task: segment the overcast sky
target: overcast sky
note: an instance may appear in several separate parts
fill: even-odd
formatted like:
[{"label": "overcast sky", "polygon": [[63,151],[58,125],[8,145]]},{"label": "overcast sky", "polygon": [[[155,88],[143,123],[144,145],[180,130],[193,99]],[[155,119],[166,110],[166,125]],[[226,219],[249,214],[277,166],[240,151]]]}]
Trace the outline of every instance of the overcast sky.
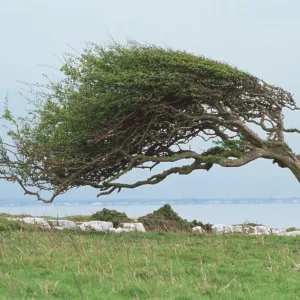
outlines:
[{"label": "overcast sky", "polygon": [[[17,114],[25,114],[25,102],[18,93],[21,86],[17,81],[41,82],[43,73],[51,74],[52,70],[41,65],[48,65],[60,67],[61,63],[58,58],[71,50],[70,46],[80,52],[87,41],[105,43],[110,37],[122,42],[128,37],[144,42],[181,49],[229,63],[262,78],[272,84],[279,85],[291,92],[300,106],[300,0],[283,1],[271,0],[214,0],[153,0],[149,1],[133,0],[75,0],[25,0],[0,0],[0,102],[4,102],[5,94],[9,94],[10,107]],[[110,198],[180,198],[195,197],[199,198],[210,197],[279,197],[300,196],[300,185],[290,172],[273,165],[271,161],[257,161],[242,168],[230,169],[215,167],[208,172],[197,171],[187,176],[173,176],[156,186],[147,186],[132,190],[123,191],[119,194],[112,194]],[[18,186],[7,182],[0,182],[1,195],[0,199],[9,198],[22,200],[23,196]],[[92,199],[96,194],[96,190],[84,188],[70,192],[62,197],[70,199]],[[300,127],[300,113],[287,113],[288,125]],[[300,137],[292,136],[287,139],[295,152],[300,153]],[[139,173],[133,173],[128,178],[134,180],[139,179]],[[0,105],[0,114],[4,106]]]}]

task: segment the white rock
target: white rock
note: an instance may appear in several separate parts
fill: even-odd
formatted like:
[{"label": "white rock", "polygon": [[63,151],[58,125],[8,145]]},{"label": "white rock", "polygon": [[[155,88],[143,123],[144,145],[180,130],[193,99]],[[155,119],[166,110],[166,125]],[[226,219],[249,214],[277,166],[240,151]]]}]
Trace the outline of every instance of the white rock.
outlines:
[{"label": "white rock", "polygon": [[83,231],[90,230],[98,231],[103,232],[108,231],[109,228],[113,228],[113,226],[112,222],[98,221],[90,221],[88,222],[84,222],[79,226]]},{"label": "white rock", "polygon": [[45,228],[49,228],[49,229],[51,228],[49,224],[45,219],[37,217],[26,217],[21,220],[26,224],[34,224]]},{"label": "white rock", "polygon": [[271,233],[271,228],[270,228],[266,226],[256,226],[252,227],[254,228],[254,235],[270,235]]},{"label": "white rock", "polygon": [[126,232],[130,232],[135,231],[135,228],[127,229],[119,227],[117,228],[110,228],[109,227],[108,232],[119,234],[118,233]]},{"label": "white rock", "polygon": [[125,229],[120,227],[116,229],[116,232],[120,233],[123,232],[131,232],[134,230],[130,229]]},{"label": "white rock", "polygon": [[76,223],[70,220],[48,220],[49,224],[53,227],[61,227],[61,229],[68,229],[70,230],[77,229],[77,227]]},{"label": "white rock", "polygon": [[142,223],[124,223],[120,225],[122,228],[127,230],[130,231],[146,232],[146,231]]},{"label": "white rock", "polygon": [[233,225],[233,233],[250,234],[248,233],[254,232],[254,228],[252,226],[240,225]]},{"label": "white rock", "polygon": [[239,233],[244,234],[242,233],[247,233],[249,232],[249,228],[247,226],[239,225],[232,225],[232,232],[235,233]]},{"label": "white rock", "polygon": [[197,226],[192,228],[192,232],[206,233],[205,232],[205,231],[201,226]]},{"label": "white rock", "polygon": [[280,229],[272,228],[271,230],[271,234],[273,235],[282,236],[286,236],[287,234],[287,233],[285,229]]},{"label": "white rock", "polygon": [[287,236],[299,236],[300,235],[300,231],[298,230],[296,231],[291,231],[286,233]]},{"label": "white rock", "polygon": [[221,234],[232,233],[233,231],[233,226],[231,225],[218,224],[214,224],[212,227],[212,233],[217,234]]},{"label": "white rock", "polygon": [[237,225],[233,225],[233,233],[244,233],[244,226]]},{"label": "white rock", "polygon": [[135,230],[135,226],[134,223],[124,223],[119,225],[122,226],[119,228],[125,229],[130,231],[134,231]]},{"label": "white rock", "polygon": [[65,230],[65,228],[57,226],[53,226],[52,229],[61,230]]}]

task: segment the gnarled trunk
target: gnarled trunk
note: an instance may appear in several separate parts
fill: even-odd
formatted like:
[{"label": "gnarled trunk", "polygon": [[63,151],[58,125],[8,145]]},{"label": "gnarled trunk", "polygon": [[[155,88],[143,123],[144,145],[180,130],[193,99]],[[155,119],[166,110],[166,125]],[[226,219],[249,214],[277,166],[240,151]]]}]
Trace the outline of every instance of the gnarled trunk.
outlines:
[{"label": "gnarled trunk", "polygon": [[[281,168],[289,168],[292,172],[298,181],[299,183],[300,181],[300,155],[283,154],[281,155],[275,155],[277,156],[272,158],[274,158],[273,163],[277,163]],[[265,158],[269,158],[271,157],[267,157]]]}]

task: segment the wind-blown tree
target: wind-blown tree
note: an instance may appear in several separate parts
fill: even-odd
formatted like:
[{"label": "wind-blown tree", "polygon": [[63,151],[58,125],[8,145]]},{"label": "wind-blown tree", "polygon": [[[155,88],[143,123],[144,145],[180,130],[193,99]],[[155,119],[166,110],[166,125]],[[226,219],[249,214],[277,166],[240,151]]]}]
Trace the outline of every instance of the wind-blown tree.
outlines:
[{"label": "wind-blown tree", "polygon": [[[1,140],[0,167],[1,177],[19,183],[26,194],[36,195],[40,201],[51,202],[57,196],[74,187],[89,186],[99,190],[98,196],[107,194],[127,188],[134,188],[148,184],[157,184],[172,174],[189,174],[195,170],[209,170],[215,165],[226,167],[240,167],[260,158],[269,159],[281,167],[290,169],[300,183],[300,155],[296,155],[285,142],[285,133],[300,133],[299,129],[285,127],[283,109],[298,110],[297,106],[290,93],[229,65],[185,52],[130,42],[124,45],[114,43],[104,47],[91,44],[87,46],[82,55],[67,55],[62,70],[64,76],[60,81],[37,87],[35,105],[26,118],[15,119],[7,108],[3,116],[15,126],[7,132],[12,142]],[[176,163],[159,173],[151,173],[150,177],[133,183],[122,183],[122,176],[138,168],[154,170],[162,163]],[[197,138],[202,138],[205,150],[194,151],[185,145]],[[40,191],[52,191],[52,196],[48,201],[42,198]],[[188,163],[180,166],[177,162],[184,160]]]}]

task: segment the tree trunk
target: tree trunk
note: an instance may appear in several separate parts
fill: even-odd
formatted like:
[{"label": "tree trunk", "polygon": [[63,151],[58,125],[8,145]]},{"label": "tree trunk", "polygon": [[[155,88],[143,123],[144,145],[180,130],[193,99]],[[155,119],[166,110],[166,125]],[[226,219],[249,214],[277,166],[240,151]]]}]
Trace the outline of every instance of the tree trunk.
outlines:
[{"label": "tree trunk", "polygon": [[293,166],[289,167],[289,168],[295,176],[300,184],[300,162],[296,163]]}]

